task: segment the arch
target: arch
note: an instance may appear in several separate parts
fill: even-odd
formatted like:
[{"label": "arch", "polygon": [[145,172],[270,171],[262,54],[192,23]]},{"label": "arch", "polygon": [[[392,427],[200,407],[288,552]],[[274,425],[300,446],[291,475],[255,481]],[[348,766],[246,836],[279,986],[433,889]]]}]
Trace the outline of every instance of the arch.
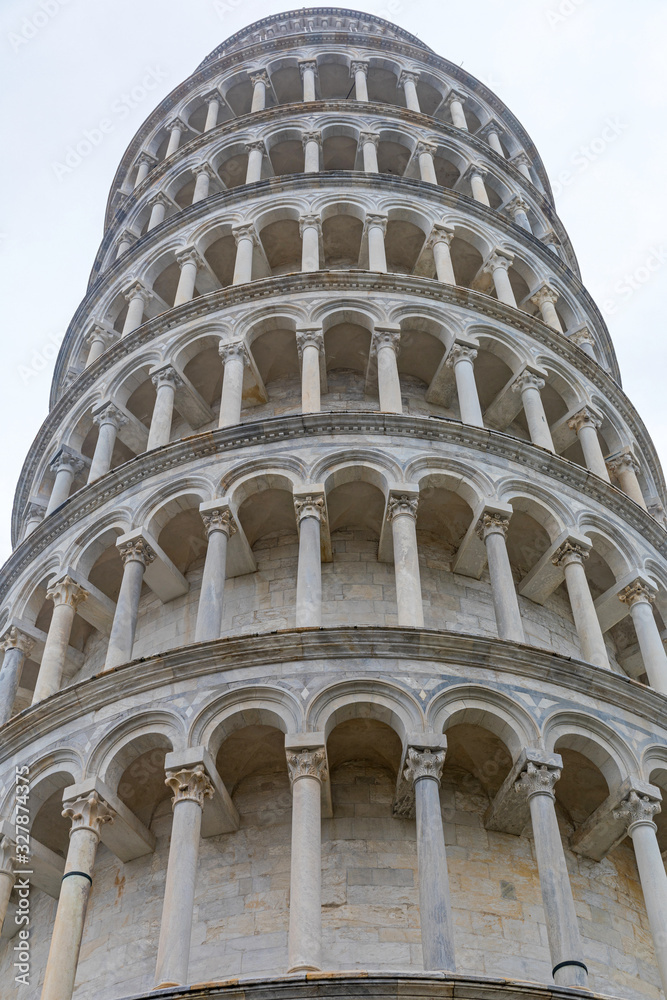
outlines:
[{"label": "arch", "polygon": [[303,710],[295,697],[284,690],[267,686],[237,688],[217,698],[203,709],[192,721],[188,737],[188,746],[204,745],[215,759],[224,740],[235,731],[251,725],[269,725],[286,734],[296,733],[304,730]]},{"label": "arch", "polygon": [[151,749],[165,747],[170,750],[183,749],[186,745],[186,734],[184,721],[177,715],[163,710],[149,710],[125,720],[108,732],[92,750],[85,766],[85,776],[98,776],[113,792],[117,791],[120,780],[125,770],[135,759]]},{"label": "arch", "polygon": [[546,719],[542,727],[545,749],[556,753],[558,746],[577,751],[592,762],[600,770],[612,791],[619,786],[626,777],[639,777],[640,767],[634,753],[619,735],[608,726],[595,717],[582,712],[563,710],[557,710]]},{"label": "arch", "polygon": [[337,683],[318,693],[306,710],[307,731],[323,732],[326,739],[334,728],[342,722],[355,718],[371,718],[386,724],[395,731],[405,747],[409,734],[424,732],[425,726],[424,714],[415,699],[404,690],[387,682],[361,678]]},{"label": "arch", "polygon": [[476,725],[495,734],[507,748],[515,762],[523,749],[530,746],[539,746],[541,742],[538,725],[525,709],[507,695],[493,689],[471,684],[452,687],[437,695],[427,708],[427,717],[430,728],[439,733],[459,724]]}]

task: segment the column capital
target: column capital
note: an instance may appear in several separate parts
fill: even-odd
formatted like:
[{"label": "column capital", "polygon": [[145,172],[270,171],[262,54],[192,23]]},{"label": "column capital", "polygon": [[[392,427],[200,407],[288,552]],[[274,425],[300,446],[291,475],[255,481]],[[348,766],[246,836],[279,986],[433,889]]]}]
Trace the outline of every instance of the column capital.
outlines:
[{"label": "column capital", "polygon": [[521,195],[516,195],[507,203],[506,208],[514,218],[519,212],[527,213],[529,208],[528,204]]},{"label": "column capital", "polygon": [[596,429],[601,426],[602,421],[594,412],[591,408],[585,406],[568,420],[568,427],[573,430],[578,434],[583,426],[592,426]]},{"label": "column capital", "polygon": [[482,165],[478,163],[471,163],[465,171],[463,175],[463,180],[471,180],[474,176],[478,176],[483,179],[487,176],[488,170]]},{"label": "column capital", "polygon": [[378,133],[368,130],[362,130],[359,134],[359,140],[362,146],[368,143],[372,143],[375,148],[377,149],[380,137]]},{"label": "column capital", "polygon": [[189,131],[189,127],[185,121],[181,117],[176,116],[170,121],[165,125],[166,129],[171,132],[172,131],[178,129],[182,132]]},{"label": "column capital", "polygon": [[388,217],[385,215],[377,213],[367,213],[365,218],[364,231],[366,234],[370,228],[380,228],[385,235],[388,222]]},{"label": "column capital", "polygon": [[220,506],[211,508],[209,504],[206,510],[200,510],[200,514],[204,523],[206,532],[208,537],[215,531],[219,531],[225,534],[229,539],[237,530],[237,526],[234,518],[227,504],[220,504]]},{"label": "column capital", "polygon": [[455,236],[455,229],[444,223],[436,223],[433,226],[426,242],[427,247],[432,248],[436,243],[441,242],[445,243],[450,246]]},{"label": "column capital", "polygon": [[571,563],[576,562],[582,564],[589,556],[591,549],[590,545],[588,548],[578,542],[568,539],[557,550],[551,560],[553,565],[559,568],[563,568]]},{"label": "column capital", "polygon": [[580,347],[585,343],[595,347],[595,341],[587,326],[583,326],[578,330],[568,336],[568,340]]},{"label": "column capital", "polygon": [[328,768],[325,747],[314,749],[305,749],[300,751],[288,750],[286,756],[291,786],[299,779],[305,777],[315,778],[322,784],[328,776]]},{"label": "column capital", "polygon": [[482,267],[482,273],[493,273],[496,269],[501,269],[507,272],[514,262],[514,254],[503,248],[496,248],[487,258]]},{"label": "column capital", "polygon": [[211,798],[214,793],[214,787],[202,763],[194,766],[177,770],[168,770],[166,773],[165,784],[173,791],[172,808],[180,801],[193,801],[203,808],[205,798]]},{"label": "column capital", "polygon": [[438,749],[434,750],[427,748],[409,746],[407,752],[405,763],[404,776],[407,781],[414,785],[419,779],[429,778],[440,782],[446,754],[445,749]]},{"label": "column capital", "polygon": [[208,162],[203,161],[192,166],[191,169],[193,175],[198,176],[205,174],[211,179],[215,179],[217,175]]},{"label": "column capital", "polygon": [[25,633],[16,626],[11,626],[0,636],[0,648],[6,652],[11,649],[19,649],[25,656],[29,656],[33,649],[35,644],[34,639]]},{"label": "column capital", "polygon": [[164,385],[169,385],[176,389],[180,387],[184,384],[183,380],[180,375],[172,365],[166,365],[159,370],[151,374],[151,381],[157,390]]},{"label": "column capital", "polygon": [[309,327],[307,328],[301,328],[296,330],[296,341],[299,358],[302,359],[304,349],[310,346],[315,347],[321,354],[324,349],[324,341],[322,327]]},{"label": "column capital", "polygon": [[449,352],[445,363],[447,367],[453,368],[461,361],[466,361],[473,363],[478,354],[477,350],[467,345],[454,342]]},{"label": "column capital", "polygon": [[499,137],[504,134],[504,130],[500,123],[493,119],[485,124],[476,132],[476,136],[483,138],[488,141],[489,135],[494,132]]},{"label": "column capital", "polygon": [[656,592],[649,587],[642,579],[639,578],[632,583],[621,590],[618,595],[618,599],[630,608],[639,603],[645,603],[649,605],[655,601],[657,596]]},{"label": "column capital", "polygon": [[317,76],[318,73],[317,62],[314,58],[309,60],[300,60],[298,64],[301,77],[303,79],[305,72],[308,70],[312,71]]},{"label": "column capital", "polygon": [[380,349],[385,348],[390,348],[397,357],[400,350],[400,343],[401,331],[399,327],[386,327],[376,326],[373,331],[371,345],[371,356],[375,356]]},{"label": "column capital", "polygon": [[302,144],[304,147],[310,142],[316,142],[321,149],[322,143],[322,138],[321,131],[317,130],[310,130],[302,133]]},{"label": "column capital", "polygon": [[539,308],[545,303],[550,303],[555,305],[559,298],[559,293],[552,287],[549,284],[545,283],[531,295],[530,300],[533,303]]},{"label": "column capital", "polygon": [[657,827],[652,817],[661,811],[661,804],[659,800],[648,795],[637,794],[633,789],[628,796],[613,813],[614,819],[627,821],[627,833],[631,834],[636,827],[646,825],[657,831]]},{"label": "column capital", "polygon": [[101,404],[93,410],[92,418],[94,423],[100,427],[105,424],[109,424],[115,427],[117,431],[123,426],[128,423],[128,419],[113,402],[109,401]]},{"label": "column capital", "polygon": [[640,471],[640,467],[632,452],[626,451],[619,455],[612,457],[606,461],[607,468],[617,476],[620,472],[629,471],[636,474]]},{"label": "column capital", "polygon": [[450,107],[452,102],[457,102],[463,106],[466,101],[466,95],[453,89],[446,95],[445,101],[446,107]]},{"label": "column capital", "polygon": [[176,260],[180,268],[189,263],[194,263],[198,269],[204,266],[204,262],[198,250],[193,247],[188,247],[176,252]]},{"label": "column capital", "polygon": [[156,557],[155,553],[148,543],[139,535],[134,538],[116,543],[120,555],[124,565],[126,565],[130,562],[139,562],[145,567],[152,563]]},{"label": "column capital", "polygon": [[536,795],[546,795],[555,801],[554,786],[561,776],[561,769],[557,766],[546,763],[537,764],[529,760],[514,786],[515,790],[519,793],[526,795],[529,799]]},{"label": "column capital", "polygon": [[307,517],[315,518],[322,524],[326,524],[327,520],[325,494],[313,491],[312,493],[303,493],[294,496],[293,501],[298,524]]},{"label": "column capital", "polygon": [[63,817],[71,820],[70,836],[78,830],[88,830],[92,832],[99,838],[102,825],[113,821],[116,815],[115,811],[100,797],[98,792],[94,790],[87,796],[64,802]]},{"label": "column capital", "polygon": [[315,228],[320,236],[322,232],[322,226],[321,217],[316,214],[304,214],[299,217],[299,232],[301,237],[303,238],[304,230],[308,228]]},{"label": "column capital", "polygon": [[214,101],[218,102],[219,104],[223,104],[223,98],[219,91],[215,88],[201,95],[203,101],[208,105]]},{"label": "column capital", "polygon": [[67,469],[74,475],[80,474],[84,469],[86,464],[82,457],[71,449],[65,445],[58,450],[49,463],[50,468],[57,473],[62,470]]},{"label": "column capital", "polygon": [[154,157],[147,152],[143,151],[137,157],[133,165],[137,167],[145,163],[149,168],[153,168],[156,165],[157,161]]},{"label": "column capital", "polygon": [[94,324],[90,331],[86,335],[84,339],[86,344],[90,346],[95,342],[101,342],[105,349],[112,343],[118,339],[118,335],[115,331],[107,329],[99,324]]},{"label": "column capital", "polygon": [[238,247],[239,242],[244,239],[248,239],[252,241],[254,246],[258,244],[258,239],[255,228],[254,223],[245,223],[232,227],[232,233]]},{"label": "column capital", "polygon": [[228,343],[220,343],[218,350],[219,355],[224,365],[231,360],[238,359],[242,360],[245,366],[249,361],[249,353],[245,344],[243,341]]},{"label": "column capital", "polygon": [[404,87],[407,82],[411,82],[416,85],[420,78],[420,73],[415,70],[409,70],[403,69],[400,73],[398,83],[398,85]]},{"label": "column capital", "polygon": [[532,162],[526,153],[522,151],[511,158],[509,162],[518,168],[521,166],[524,166],[530,168],[532,164]]},{"label": "column capital", "polygon": [[512,391],[518,393],[522,393],[529,388],[534,388],[540,391],[545,385],[545,380],[541,378],[534,372],[526,368],[516,378],[512,386]]},{"label": "column capital", "polygon": [[119,235],[116,240],[115,246],[120,246],[124,242],[131,244],[135,243],[138,238],[135,233],[128,229],[124,229]]},{"label": "column capital", "polygon": [[63,605],[67,605],[76,610],[81,602],[87,599],[89,595],[87,591],[67,574],[60,579],[49,584],[46,594],[47,600],[51,600],[55,607]]},{"label": "column capital", "polygon": [[437,151],[437,144],[433,142],[423,141],[421,140],[417,142],[415,152],[418,156],[424,153],[426,153],[434,157]]},{"label": "column capital", "polygon": [[416,522],[419,502],[419,497],[411,493],[391,490],[389,494],[387,505],[387,521],[391,522],[396,518],[400,516],[408,516]]},{"label": "column capital", "polygon": [[504,513],[492,511],[485,511],[478,520],[475,530],[479,538],[483,541],[491,534],[496,533],[501,534],[506,538],[510,522],[510,515]]},{"label": "column capital", "polygon": [[350,74],[353,78],[358,72],[363,72],[366,77],[368,74],[369,65],[368,61],[360,60],[352,60],[351,63]]},{"label": "column capital", "polygon": [[128,303],[136,298],[141,298],[145,304],[149,302],[152,297],[152,292],[145,287],[141,281],[137,280],[127,286],[122,290],[122,294]]},{"label": "column capital", "polygon": [[260,69],[249,72],[249,77],[253,86],[257,83],[263,83],[266,87],[270,87],[270,80],[266,69]]},{"label": "column capital", "polygon": [[147,202],[148,206],[152,208],[158,205],[162,205],[166,208],[173,207],[173,203],[169,197],[162,192],[158,192],[148,197]]},{"label": "column capital", "polygon": [[260,151],[263,155],[266,151],[264,140],[260,138],[256,138],[249,141],[245,143],[245,148],[248,153],[255,151]]}]

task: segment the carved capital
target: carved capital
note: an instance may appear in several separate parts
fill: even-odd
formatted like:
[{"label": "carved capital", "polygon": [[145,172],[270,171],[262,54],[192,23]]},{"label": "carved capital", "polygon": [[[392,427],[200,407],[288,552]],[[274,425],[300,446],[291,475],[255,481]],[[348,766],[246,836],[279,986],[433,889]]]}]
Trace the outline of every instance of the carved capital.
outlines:
[{"label": "carved capital", "polygon": [[520,152],[520,153],[511,158],[510,162],[517,167],[524,166],[530,168],[531,166],[531,160],[525,152]]},{"label": "carved capital", "polygon": [[166,129],[170,132],[179,129],[182,133],[189,130],[188,124],[180,117],[176,117],[166,124]]},{"label": "carved capital", "polygon": [[523,393],[526,389],[533,388],[539,390],[543,389],[545,385],[545,381],[531,371],[526,369],[518,375],[512,386],[512,391],[518,393]]},{"label": "carved capital", "polygon": [[573,562],[583,563],[589,556],[590,552],[590,548],[586,548],[580,544],[567,540],[561,545],[552,558],[552,564],[557,567],[562,568]]},{"label": "carved capital", "polygon": [[210,179],[214,179],[216,176],[215,172],[208,162],[202,162],[191,166],[192,173],[197,177],[203,174],[207,175]]},{"label": "carved capital", "polygon": [[151,169],[155,166],[157,161],[151,155],[146,152],[141,152],[135,161],[135,166],[138,167],[143,164],[147,165]]},{"label": "carved capital", "polygon": [[462,107],[466,101],[466,97],[463,93],[451,90],[445,99],[445,103],[449,108],[453,102],[458,102]]},{"label": "carved capital", "polygon": [[656,599],[656,593],[640,579],[638,579],[621,590],[618,595],[619,600],[624,603],[630,608],[637,603],[641,603],[652,604]]},{"label": "carved capital", "polygon": [[73,580],[68,574],[59,580],[49,584],[46,595],[47,600],[51,600],[56,608],[61,605],[67,605],[76,610],[79,604],[89,596],[87,591]]},{"label": "carved capital", "polygon": [[306,347],[315,347],[320,354],[324,349],[324,341],[322,329],[319,327],[305,328],[296,330],[296,340],[298,353],[301,360],[303,356],[303,352]]},{"label": "carved capital", "polygon": [[153,295],[140,281],[135,281],[125,288],[122,293],[128,303],[140,297],[145,305]]},{"label": "carved capital", "polygon": [[409,747],[407,753],[404,775],[405,779],[413,784],[424,778],[435,779],[439,784],[445,760],[445,749],[437,750]]},{"label": "carved capital", "polygon": [[86,344],[90,346],[96,342],[100,342],[105,349],[116,340],[118,336],[115,331],[110,331],[98,324],[95,324],[85,337]]},{"label": "carved capital", "polygon": [[99,838],[101,826],[114,820],[116,813],[108,804],[101,799],[97,791],[92,791],[88,796],[66,802],[62,812],[62,816],[71,820],[70,838],[74,832],[81,830],[90,830]]},{"label": "carved capital", "polygon": [[370,131],[361,131],[359,135],[359,141],[362,146],[370,142],[376,149],[379,142],[380,137],[378,133]]},{"label": "carved capital", "polygon": [[34,640],[15,626],[11,626],[0,638],[0,648],[6,652],[11,649],[19,649],[25,656],[29,656],[34,647]]},{"label": "carved capital", "polygon": [[149,545],[144,539],[139,537],[118,546],[119,553],[125,566],[130,562],[139,562],[145,567],[152,563],[156,557],[155,553]]},{"label": "carved capital", "polygon": [[326,512],[325,499],[322,494],[309,494],[294,497],[294,506],[297,519],[299,523],[307,517],[313,517],[318,519],[322,524],[326,524]]},{"label": "carved capital", "polygon": [[426,244],[430,249],[437,243],[442,242],[450,246],[455,236],[455,229],[445,224],[434,224]]},{"label": "carved capital", "polygon": [[362,72],[366,77],[368,74],[369,65],[367,61],[357,60],[353,60],[351,63],[351,76],[354,77],[358,72]]},{"label": "carved capital", "polygon": [[428,154],[432,157],[434,157],[437,151],[437,146],[435,143],[424,141],[418,141],[415,151],[417,156],[424,154]]},{"label": "carved capital", "polygon": [[477,131],[476,136],[488,140],[490,134],[495,133],[500,138],[504,131],[501,125],[496,120],[492,120],[488,122]]},{"label": "carved capital", "polygon": [[420,76],[419,72],[411,70],[402,70],[399,76],[398,86],[404,87],[406,83],[410,82],[416,85],[418,83]]},{"label": "carved capital", "polygon": [[94,412],[93,417],[93,422],[99,427],[105,424],[113,425],[117,431],[123,426],[128,423],[128,419],[118,408],[113,402],[108,402]]},{"label": "carved capital", "polygon": [[578,434],[583,427],[587,426],[591,426],[597,429],[601,426],[602,421],[596,416],[590,408],[585,406],[568,421],[568,427],[573,430]]},{"label": "carved capital", "polygon": [[514,786],[515,790],[529,798],[535,795],[546,795],[555,800],[554,787],[561,775],[560,768],[547,764],[536,764],[532,761],[528,761],[525,769],[520,775]]},{"label": "carved capital", "polygon": [[309,228],[314,228],[321,236],[322,228],[321,219],[319,215],[311,214],[307,214],[299,217],[299,233],[302,238],[305,230]]},{"label": "carved capital", "polygon": [[525,200],[520,196],[516,196],[506,205],[507,209],[514,219],[518,213],[522,213],[527,214],[529,206]]},{"label": "carved capital", "polygon": [[317,77],[317,64],[316,60],[303,60],[298,62],[300,74],[302,79],[307,71],[312,71]]},{"label": "carved capital", "polygon": [[595,341],[588,328],[584,326],[570,335],[568,339],[576,345],[580,347],[584,344],[588,344],[594,347]]},{"label": "carved capital", "polygon": [[167,771],[165,783],[173,792],[172,810],[178,802],[187,801],[193,801],[203,808],[205,798],[213,796],[214,789],[209,777],[206,773],[203,764],[198,764],[191,768],[186,768],[176,771]]},{"label": "carved capital", "polygon": [[631,472],[636,475],[640,470],[639,464],[630,452],[625,452],[620,455],[614,457],[606,461],[607,468],[616,476],[625,472]]},{"label": "carved capital", "polygon": [[269,75],[265,69],[263,69],[256,71],[249,74],[251,83],[254,87],[258,83],[264,84],[267,89],[270,85]]},{"label": "carved capital", "polygon": [[401,333],[400,329],[376,327],[372,335],[371,354],[373,356],[377,354],[382,348],[390,348],[397,357],[400,349],[400,341]]},{"label": "carved capital", "polygon": [[238,342],[220,344],[218,350],[219,355],[224,365],[231,360],[239,359],[245,364],[249,362],[249,357],[247,349],[244,343],[240,341]]},{"label": "carved capital", "polygon": [[249,153],[253,151],[260,151],[263,155],[266,151],[265,142],[261,139],[256,139],[248,141],[245,145],[245,150]]},{"label": "carved capital", "polygon": [[477,350],[465,345],[455,343],[450,350],[445,363],[447,367],[453,368],[457,364],[462,361],[473,363],[478,355]]},{"label": "carved capital", "polygon": [[485,511],[481,516],[475,528],[478,537],[484,542],[491,533],[498,533],[506,537],[509,528],[510,520],[510,515],[502,513]]},{"label": "carved capital", "polygon": [[217,89],[214,89],[201,95],[204,102],[209,106],[212,102],[216,102],[219,104],[223,104],[223,99],[220,93]]},{"label": "carved capital", "polygon": [[257,246],[258,240],[254,225],[251,223],[247,223],[232,227],[232,233],[236,242],[237,246],[241,240],[250,240]]},{"label": "carved capital", "polygon": [[514,261],[514,255],[508,251],[500,248],[491,253],[485,262],[482,268],[482,272],[492,274],[496,269],[501,269],[507,272]]},{"label": "carved capital", "polygon": [[321,782],[327,779],[328,772],[325,749],[305,749],[297,752],[289,751],[286,755],[290,781],[292,786],[296,780],[305,777],[314,778]]},{"label": "carved capital", "polygon": [[158,391],[164,385],[168,385],[175,389],[180,387],[184,384],[183,380],[176,370],[171,366],[166,366],[151,376],[152,383]]},{"label": "carved capital", "polygon": [[390,492],[387,507],[387,521],[392,522],[396,517],[403,516],[408,516],[416,521],[419,502],[419,497],[398,492]]},{"label": "carved capital", "polygon": [[302,144],[305,148],[306,145],[311,142],[315,142],[320,148],[322,145],[322,136],[320,131],[316,131],[307,131],[302,134]]},{"label": "carved capital", "polygon": [[216,531],[222,531],[229,539],[238,529],[232,514],[228,509],[222,508],[200,514],[204,523],[207,535],[209,536]]},{"label": "carved capital", "polygon": [[194,248],[190,247],[177,252],[175,256],[178,264],[181,269],[187,264],[193,264],[198,268],[204,267],[204,262],[198,251]]},{"label": "carved capital", "polygon": [[158,192],[150,197],[146,203],[152,208],[158,205],[161,205],[168,209],[173,203],[165,194]]},{"label": "carved capital", "polygon": [[382,230],[383,236],[386,232],[388,220],[387,216],[375,213],[367,213],[365,220],[365,230],[367,231],[371,228],[378,228]]},{"label": "carved capital", "polygon": [[647,795],[641,795],[633,790],[621,804],[619,808],[613,811],[613,818],[627,821],[627,831],[630,835],[634,828],[641,825],[647,825],[657,832],[657,827],[653,820],[654,815],[661,811],[661,805],[659,801]]},{"label": "carved capital", "polygon": [[546,303],[551,303],[553,306],[558,301],[559,295],[552,287],[547,284],[543,284],[531,297],[530,301],[540,308]]},{"label": "carved capital", "polygon": [[487,176],[488,171],[485,167],[477,163],[472,163],[466,170],[463,176],[463,179],[468,180],[472,180],[473,177],[477,176],[483,179]]},{"label": "carved capital", "polygon": [[49,462],[50,467],[56,474],[62,470],[68,470],[74,475],[80,474],[85,467],[85,463],[81,457],[68,449],[62,447]]}]

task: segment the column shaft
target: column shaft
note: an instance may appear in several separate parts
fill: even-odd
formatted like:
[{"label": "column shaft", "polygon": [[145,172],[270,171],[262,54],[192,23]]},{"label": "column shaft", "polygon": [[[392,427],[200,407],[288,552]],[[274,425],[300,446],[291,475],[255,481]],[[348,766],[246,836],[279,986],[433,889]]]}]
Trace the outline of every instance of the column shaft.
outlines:
[{"label": "column shaft", "polygon": [[437,240],[433,245],[433,252],[437,278],[440,282],[456,285],[456,280],[453,268],[450,246],[447,240]]},{"label": "column shaft", "polygon": [[468,129],[467,122],[461,99],[452,99],[450,102],[450,109],[452,120],[452,124],[456,127],[467,131]]},{"label": "column shaft", "polygon": [[416,528],[416,510],[408,513],[393,513],[391,521],[393,543],[398,625],[421,628],[424,624]]},{"label": "column shaft", "polygon": [[206,132],[216,127],[220,108],[220,102],[216,99],[211,99],[208,103],[206,120],[204,130]]},{"label": "column shaft", "polygon": [[195,204],[207,198],[209,194],[211,178],[207,170],[203,169],[197,172],[196,177],[195,188],[193,194],[192,204]]},{"label": "column shaft", "polygon": [[71,488],[74,477],[74,469],[69,466],[62,466],[57,469],[55,480],[45,513],[45,517],[49,515],[69,498]]},{"label": "column shaft", "polygon": [[319,227],[315,225],[304,225],[302,231],[302,272],[310,272],[319,270],[320,266],[319,237]]},{"label": "column shaft", "polygon": [[131,659],[136,629],[139,603],[145,568],[145,562],[131,558],[125,561],[123,576],[110,636],[105,667],[106,672]]},{"label": "column shaft", "polygon": [[474,373],[474,358],[467,356],[462,356],[453,363],[461,420],[465,423],[480,427],[484,425]]},{"label": "column shaft", "polygon": [[246,184],[256,183],[260,181],[261,177],[264,151],[263,146],[260,148],[259,144],[255,144],[250,149],[248,157],[246,180]]},{"label": "column shaft", "polygon": [[484,180],[482,174],[478,172],[473,172],[470,176],[471,189],[473,198],[478,202],[490,208],[490,204]]},{"label": "column shaft", "polygon": [[383,226],[375,225],[370,225],[368,231],[369,265],[369,270],[385,273],[387,272],[387,265],[385,248],[384,231]]},{"label": "column shaft", "polygon": [[165,156],[165,159],[171,156],[178,150],[180,143],[182,133],[182,129],[178,127],[173,127],[170,132],[170,137]]},{"label": "column shaft", "polygon": [[156,399],[152,416],[146,450],[149,451],[169,443],[171,435],[175,392],[174,382],[164,381],[158,385]]},{"label": "column shaft", "polygon": [[439,794],[439,782],[433,777],[422,777],[415,782],[416,827],[419,881],[420,919],[424,971],[438,970],[455,971],[455,959],[447,862]]},{"label": "column shaft", "polygon": [[88,483],[92,483],[106,474],[110,470],[117,434],[117,423],[113,420],[102,420],[99,424],[99,432],[94,454],[89,471]]},{"label": "column shaft", "polygon": [[516,301],[506,267],[494,267],[492,274],[498,300],[516,308]]},{"label": "column shaft", "polygon": [[366,71],[362,68],[355,68],[354,74],[355,86],[355,100],[362,102],[368,102],[369,98],[368,93]]},{"label": "column shaft", "polygon": [[379,173],[379,167],[376,142],[362,139],[362,147],[363,167],[365,172],[375,173]]},{"label": "column shaft", "polygon": [[254,241],[253,237],[242,236],[238,241],[232,285],[249,282],[252,280],[252,269],[253,263]]},{"label": "column shaft", "polygon": [[296,627],[317,627],[321,625],[322,603],[320,517],[319,512],[310,516],[306,514],[300,516],[298,562],[296,596]]},{"label": "column shaft", "polygon": [[304,774],[293,781],[292,831],[289,922],[288,971],[318,971],[321,966],[321,803],[320,779]]},{"label": "column shaft", "polygon": [[198,270],[197,260],[191,258],[184,261],[181,266],[181,270],[177,289],[174,302],[174,307],[178,306],[191,300],[194,294]]},{"label": "column shaft", "polygon": [[655,825],[642,823],[631,826],[631,833],[649,924],[651,929],[656,957],[664,992],[667,993],[667,877],[664,864],[656,837]]},{"label": "column shaft", "polygon": [[432,152],[424,151],[419,154],[419,163],[421,180],[427,183],[438,184]]},{"label": "column shaft", "polygon": [[[0,671],[0,726],[5,724],[11,717],[20,679],[22,668],[26,658],[25,648],[15,645],[4,644],[4,657]],[[0,929],[2,925],[0,920]]]},{"label": "column shaft", "polygon": [[196,642],[218,639],[222,633],[222,621],[226,575],[226,567],[229,529],[221,524],[220,528],[209,527],[208,542],[198,608],[195,635]]},{"label": "column shaft", "polygon": [[304,346],[302,356],[302,413],[319,413],[321,408],[320,365],[320,353],[318,348],[315,344],[309,343]]},{"label": "column shaft", "polygon": [[134,296],[130,299],[121,337],[125,337],[136,329],[142,325],[145,306],[145,298],[143,294],[139,294]]},{"label": "column shaft", "polygon": [[522,402],[532,443],[554,453],[554,447],[548,423],[546,417],[539,387],[530,384],[523,387],[521,392]]},{"label": "column shaft", "polygon": [[485,541],[495,614],[499,638],[512,640],[518,642],[525,642],[523,628],[507,548],[504,531],[486,531]]},{"label": "column shaft", "polygon": [[604,640],[586,576],[583,563],[577,559],[566,559],[564,565],[565,580],[575,625],[581,646],[583,658],[589,662],[606,669],[610,669]]},{"label": "column shaft", "polygon": [[53,613],[43,652],[36,685],[33,696],[32,705],[57,692],[60,688],[76,608],[70,604],[65,602],[54,605]]},{"label": "column shaft", "polygon": [[244,370],[244,358],[241,353],[229,354],[225,360],[219,419],[219,427],[233,426],[240,423],[241,416]]},{"label": "column shaft", "polygon": [[609,482],[609,476],[602,452],[596,428],[593,423],[585,423],[579,429],[578,436],[582,449],[586,466],[589,470],[604,480]]},{"label": "column shaft", "polygon": [[266,85],[265,81],[262,77],[258,76],[254,78],[253,87],[253,92],[251,106],[251,113],[259,112],[265,109],[266,105]]},{"label": "column shaft", "polygon": [[635,628],[644,666],[649,679],[650,686],[663,694],[667,694],[667,656],[653,613],[651,605],[648,601],[636,600],[631,603],[631,615]]},{"label": "column shaft", "polygon": [[397,364],[396,349],[392,346],[379,345],[377,351],[378,384],[380,408],[381,412],[402,413],[402,403],[400,382]]},{"label": "column shaft", "polygon": [[304,173],[318,173],[320,169],[320,146],[318,141],[313,138],[308,138],[304,145]]}]

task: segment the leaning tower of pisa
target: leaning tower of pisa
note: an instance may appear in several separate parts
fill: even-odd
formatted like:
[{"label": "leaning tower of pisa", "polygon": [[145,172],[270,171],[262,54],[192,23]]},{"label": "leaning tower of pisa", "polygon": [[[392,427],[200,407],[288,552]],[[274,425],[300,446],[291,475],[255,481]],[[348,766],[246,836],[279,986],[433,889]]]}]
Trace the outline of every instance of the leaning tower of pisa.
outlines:
[{"label": "leaning tower of pisa", "polygon": [[518,120],[487,87],[401,28],[357,11],[319,7],[265,18],[226,40],[162,102],[132,139],[112,184],[101,248],[57,360],[50,409],[21,471],[13,514],[14,550],[2,573],[0,701],[0,997],[4,1000],[115,1000],[148,997],[266,1000],[457,997],[511,1000],[608,995],[629,1000],[658,1000],[667,984],[667,824],[660,814],[661,788],[667,788],[666,656],[667,566],[663,478],[651,439],[623,389],[608,330],[584,286],[538,153]]}]

